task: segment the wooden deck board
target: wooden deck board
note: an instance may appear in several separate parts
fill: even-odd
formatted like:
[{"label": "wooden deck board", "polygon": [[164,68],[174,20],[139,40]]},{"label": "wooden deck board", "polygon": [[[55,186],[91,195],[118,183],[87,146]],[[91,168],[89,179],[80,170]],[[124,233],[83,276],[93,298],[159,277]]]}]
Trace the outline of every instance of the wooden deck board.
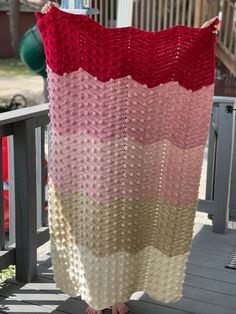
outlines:
[{"label": "wooden deck board", "polygon": [[[226,269],[225,264],[226,260],[231,253],[236,250],[236,230],[230,230],[224,235],[216,234],[211,231],[211,226],[195,224],[194,229],[194,236],[186,271],[186,277],[183,291],[184,297],[179,302],[168,304],[161,303],[154,300],[146,294],[142,292],[136,292],[127,304],[130,309],[130,314],[185,314],[189,313],[200,314],[236,314],[236,270]],[[23,284],[18,282],[13,278],[6,281],[0,288],[0,313],[11,313],[18,314],[26,313],[39,314],[44,313],[63,314],[84,314],[87,304],[79,298],[71,298],[58,289],[53,279],[54,275],[50,256],[50,252],[38,259],[38,275],[31,283]],[[111,314],[111,310],[106,310],[102,314]]]}]

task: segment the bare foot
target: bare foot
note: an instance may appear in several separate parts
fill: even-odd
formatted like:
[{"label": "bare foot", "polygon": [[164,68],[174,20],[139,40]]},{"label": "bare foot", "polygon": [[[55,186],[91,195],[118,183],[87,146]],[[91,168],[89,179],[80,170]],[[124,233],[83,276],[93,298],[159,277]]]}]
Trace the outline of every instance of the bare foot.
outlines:
[{"label": "bare foot", "polygon": [[59,4],[57,2],[49,1],[42,7],[41,12],[41,13],[46,14],[50,9],[53,5],[57,7],[59,7]]},{"label": "bare foot", "polygon": [[112,314],[125,314],[129,312],[129,310],[127,306],[123,303],[119,303],[115,304],[111,306],[112,312]]},{"label": "bare foot", "polygon": [[96,310],[89,306],[88,307],[85,312],[85,314],[102,314],[102,310]]}]

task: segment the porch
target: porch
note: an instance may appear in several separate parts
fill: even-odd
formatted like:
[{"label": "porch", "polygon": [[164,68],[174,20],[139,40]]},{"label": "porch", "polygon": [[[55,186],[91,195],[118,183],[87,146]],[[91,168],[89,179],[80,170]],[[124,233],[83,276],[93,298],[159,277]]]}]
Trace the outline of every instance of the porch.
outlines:
[{"label": "porch", "polygon": [[[84,314],[87,304],[78,298],[70,298],[57,288],[53,279],[53,273],[50,256],[49,237],[45,212],[44,158],[47,153],[47,139],[48,133],[45,129],[49,122],[48,113],[48,104],[31,107],[0,115],[0,138],[8,136],[9,140],[10,198],[10,225],[8,234],[4,232],[3,191],[3,184],[0,185],[0,271],[12,264],[16,264],[16,276],[7,280],[0,285],[0,313],[67,313]],[[195,222],[191,253],[187,266],[183,300],[172,304],[163,304],[155,301],[142,292],[136,292],[128,303],[131,314],[149,314],[153,313],[174,314],[188,313],[203,314],[236,314],[236,270],[225,267],[227,263],[236,253],[236,196],[234,192],[236,187],[236,155],[235,118],[236,102],[235,98],[217,98],[214,102],[214,107],[209,136],[209,140],[204,161],[202,181],[198,209]],[[160,27],[170,25],[166,22],[171,20],[171,16],[175,13],[172,0],[168,14],[164,14]],[[228,46],[226,30],[218,40],[225,43],[224,52]],[[145,21],[143,12],[138,20],[139,14],[134,13],[134,21]],[[229,40],[230,54],[235,51],[234,41]],[[186,1],[177,1],[176,12],[180,11],[180,2],[184,8]],[[192,13],[186,18],[192,26],[194,21]],[[0,184],[3,181],[2,167],[0,167]],[[189,1],[189,12],[193,5],[193,1]],[[208,220],[208,215],[213,216],[213,220]],[[135,2],[136,12],[138,12],[137,2]],[[150,0],[147,9],[151,9]],[[105,314],[112,311],[106,310]],[[228,28],[232,27],[229,22]]]}]

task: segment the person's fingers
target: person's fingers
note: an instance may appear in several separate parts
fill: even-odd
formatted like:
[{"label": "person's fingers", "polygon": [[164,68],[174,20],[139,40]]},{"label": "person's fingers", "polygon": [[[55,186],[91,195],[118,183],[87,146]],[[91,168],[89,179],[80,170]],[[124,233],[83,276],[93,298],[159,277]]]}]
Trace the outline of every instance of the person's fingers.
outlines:
[{"label": "person's fingers", "polygon": [[218,35],[220,31],[220,23],[216,25],[214,25],[215,30],[212,32],[217,35]]},{"label": "person's fingers", "polygon": [[201,27],[201,28],[205,28],[209,26],[213,23],[215,22],[215,20],[219,17],[217,16],[205,22]]},{"label": "person's fingers", "polygon": [[59,3],[55,2],[52,3],[52,4],[57,7],[60,7]]},{"label": "person's fingers", "polygon": [[50,2],[49,2],[45,4],[41,10],[42,13],[46,13],[50,4]]},{"label": "person's fingers", "polygon": [[44,15],[45,14],[48,13],[50,9],[53,5],[57,7],[59,7],[59,4],[58,3],[53,1],[52,3],[52,1],[48,1],[43,7],[41,11]]},{"label": "person's fingers", "polygon": [[42,12],[44,15],[45,11],[45,6],[43,6],[41,10],[41,14]]}]

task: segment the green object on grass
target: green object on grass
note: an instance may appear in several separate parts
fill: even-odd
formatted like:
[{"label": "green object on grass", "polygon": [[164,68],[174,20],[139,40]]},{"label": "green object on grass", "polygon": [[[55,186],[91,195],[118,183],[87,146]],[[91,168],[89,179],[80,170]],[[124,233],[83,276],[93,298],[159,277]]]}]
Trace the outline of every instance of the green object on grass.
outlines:
[{"label": "green object on grass", "polygon": [[20,57],[22,61],[29,69],[45,78],[47,77],[46,66],[46,61],[43,44],[40,32],[39,31],[37,25],[35,25],[27,31],[22,38],[19,45],[19,51]]}]

